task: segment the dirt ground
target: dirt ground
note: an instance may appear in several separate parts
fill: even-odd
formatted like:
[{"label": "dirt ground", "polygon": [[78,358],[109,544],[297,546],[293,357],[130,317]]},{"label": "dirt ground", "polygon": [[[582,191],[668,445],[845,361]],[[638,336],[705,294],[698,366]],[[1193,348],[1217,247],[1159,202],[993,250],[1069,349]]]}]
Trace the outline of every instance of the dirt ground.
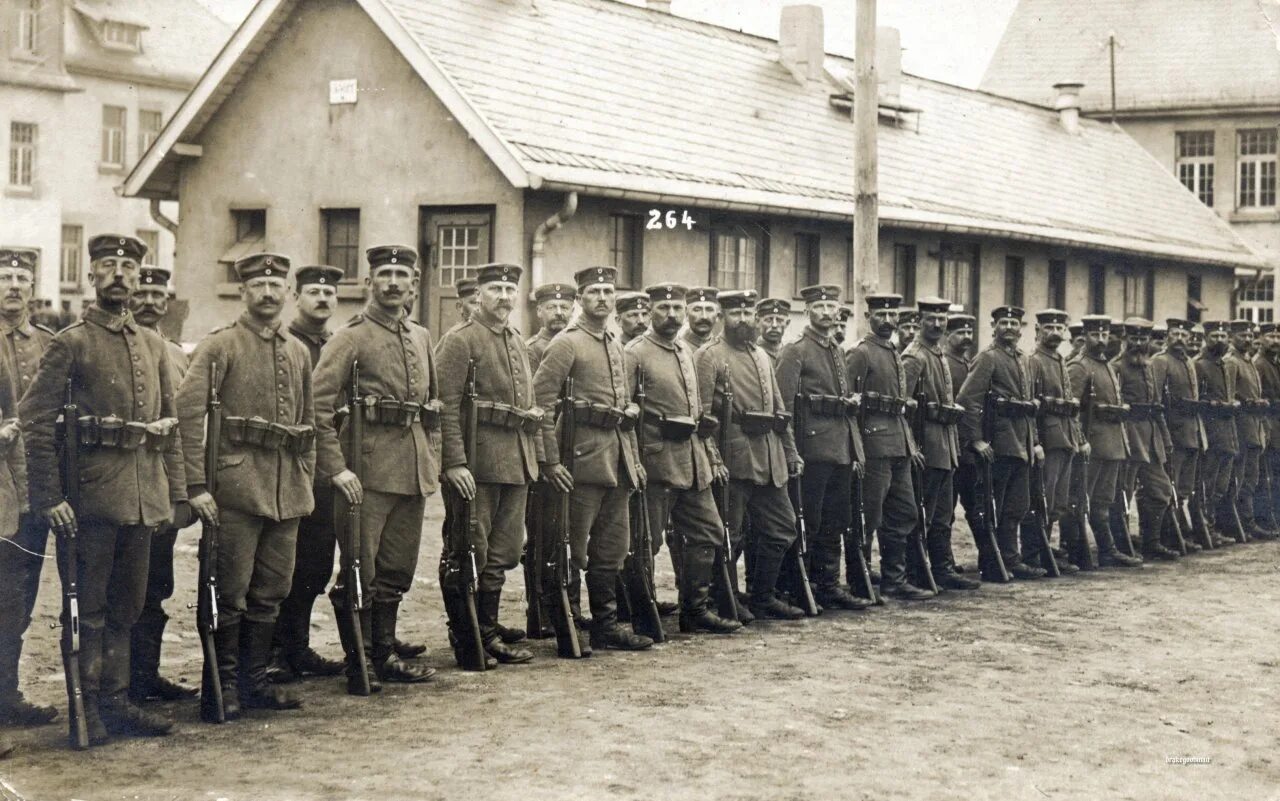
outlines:
[{"label": "dirt ground", "polygon": [[[846,799],[1280,799],[1280,643],[1279,545],[1250,543],[1167,565],[1000,586],[909,605],[896,602],[868,613],[836,613],[797,623],[761,623],[732,638],[678,635],[646,654],[601,653],[580,663],[555,659],[553,642],[535,642],[536,662],[479,674],[459,672],[448,656],[435,568],[439,546],[439,503],[429,508],[417,586],[403,607],[403,632],[429,642],[439,675],[430,685],[393,686],[371,699],[348,697],[335,679],[312,680],[300,686],[307,707],[293,713],[259,713],[222,727],[199,724],[195,703],[170,706],[178,731],[166,739],[117,741],[81,755],[66,749],[64,723],[16,733],[21,750],[0,765],[0,799],[62,800],[157,799],[490,799]],[[54,570],[48,569],[22,673],[30,695],[43,703],[65,703],[51,623],[60,603]],[[169,603],[177,624],[166,637],[165,672],[190,684],[199,682],[199,648],[187,602],[194,598],[195,528],[178,544],[179,595]],[[321,603],[313,622],[314,641],[330,656],[339,653],[330,611]],[[503,617],[508,624],[523,622],[518,570]],[[662,555],[659,595],[674,597],[669,562]],[[973,561],[972,546],[958,534],[962,560]]]}]

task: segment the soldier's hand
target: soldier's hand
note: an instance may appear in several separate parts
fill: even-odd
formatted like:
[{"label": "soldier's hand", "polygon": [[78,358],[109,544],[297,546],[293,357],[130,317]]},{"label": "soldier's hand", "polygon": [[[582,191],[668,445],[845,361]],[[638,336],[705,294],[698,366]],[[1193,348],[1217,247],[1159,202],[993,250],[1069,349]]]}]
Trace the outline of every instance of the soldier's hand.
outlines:
[{"label": "soldier's hand", "polygon": [[638,484],[638,489],[644,490],[647,485],[647,474],[643,466],[637,463],[636,469]]},{"label": "soldier's hand", "polygon": [[856,461],[851,464],[853,475],[860,480],[865,477],[865,466],[863,462]]},{"label": "soldier's hand", "polygon": [[476,485],[474,477],[470,470],[465,466],[456,466],[445,469],[445,478],[449,485],[467,501],[474,500],[476,492]]},{"label": "soldier's hand", "polygon": [[1045,456],[1044,448],[1040,444],[1033,447],[1033,456],[1034,464],[1041,464],[1044,462]]},{"label": "soldier's hand", "polygon": [[188,503],[195,512],[204,523],[211,526],[218,526],[218,510],[216,502],[209,492],[203,492],[189,499]]},{"label": "soldier's hand", "polygon": [[916,468],[923,469],[925,465],[925,458],[921,450],[915,449],[910,456],[913,464]]},{"label": "soldier's hand", "polygon": [[14,418],[0,422],[0,447],[7,446],[18,438],[20,427],[18,420]]},{"label": "soldier's hand", "polygon": [[1091,446],[1088,442],[1084,442],[1079,449],[1079,454],[1084,458],[1089,458],[1091,455]]},{"label": "soldier's hand", "polygon": [[568,493],[572,491],[574,484],[572,475],[568,469],[562,464],[555,464],[551,465],[547,465],[543,473],[549,483],[557,490],[564,493]]},{"label": "soldier's hand", "polygon": [[805,465],[802,459],[797,458],[795,461],[788,463],[788,472],[790,477],[798,477],[803,474]]},{"label": "soldier's hand", "polygon": [[65,500],[43,511],[42,515],[56,534],[66,534],[75,529],[76,525],[76,520],[74,512],[71,507]]},{"label": "soldier's hand", "polygon": [[724,464],[717,464],[713,471],[714,475],[713,480],[723,483],[730,481],[730,474],[727,468]]},{"label": "soldier's hand", "polygon": [[341,492],[348,503],[355,506],[363,502],[363,489],[359,478],[352,470],[345,469],[332,477],[332,485]]},{"label": "soldier's hand", "polygon": [[992,462],[995,455],[991,445],[985,441],[979,440],[973,443],[972,447],[976,454],[983,460],[987,462]]}]

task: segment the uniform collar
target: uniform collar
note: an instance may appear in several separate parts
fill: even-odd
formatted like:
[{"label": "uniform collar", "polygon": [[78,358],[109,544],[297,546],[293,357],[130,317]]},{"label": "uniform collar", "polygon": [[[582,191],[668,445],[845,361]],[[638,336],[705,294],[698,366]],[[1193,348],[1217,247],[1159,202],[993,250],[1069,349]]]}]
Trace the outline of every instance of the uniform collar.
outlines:
[{"label": "uniform collar", "polygon": [[595,331],[576,322],[564,330],[578,330],[599,341],[606,342],[611,340],[612,336],[607,328],[603,328],[599,331]]},{"label": "uniform collar", "polygon": [[659,347],[669,351],[675,352],[679,350],[679,339],[677,338],[669,342],[664,340],[652,331],[648,331],[640,337]]},{"label": "uniform collar", "polygon": [[126,310],[121,314],[111,314],[94,303],[87,307],[82,314],[82,319],[100,326],[110,331],[118,333],[125,329],[136,333],[137,326],[130,312]]},{"label": "uniform collar", "polygon": [[549,342],[554,336],[549,330],[542,326],[536,333],[535,337],[538,339]]},{"label": "uniform collar", "polygon": [[861,341],[868,344],[875,345],[890,351],[895,354],[900,355],[895,346],[891,340],[883,340],[871,334],[867,334]]},{"label": "uniform collar", "polygon": [[367,304],[364,312],[364,316],[387,329],[393,331],[398,331],[407,327],[405,323],[405,315],[402,309],[399,315],[394,317],[385,311],[381,306],[372,301]]},{"label": "uniform collar", "polygon": [[509,324],[496,321],[486,321],[481,314],[473,314],[470,320],[484,327],[496,335],[501,335],[512,330]]},{"label": "uniform collar", "polygon": [[836,346],[833,338],[828,334],[823,334],[813,328],[811,324],[807,324],[803,330],[803,336],[811,340],[821,346],[827,348],[835,348]]},{"label": "uniform collar", "polygon": [[265,325],[259,322],[246,311],[240,317],[237,322],[240,325],[265,340],[269,340],[275,337],[283,339],[283,335],[280,330],[281,324],[278,319],[274,324]]},{"label": "uniform collar", "polygon": [[1016,346],[1008,347],[996,341],[993,341],[989,348],[1003,353],[1015,359],[1023,355],[1022,353]]},{"label": "uniform collar", "polygon": [[320,346],[324,345],[331,336],[331,332],[326,328],[322,328],[318,331],[299,326],[299,321],[295,319],[289,323],[288,330],[296,336]]},{"label": "uniform collar", "polygon": [[1062,362],[1063,358],[1057,349],[1050,349],[1043,345],[1037,343],[1036,352],[1054,359]]},{"label": "uniform collar", "polygon": [[24,313],[16,325],[11,325],[4,319],[0,317],[0,334],[7,336],[13,333],[17,333],[28,338],[32,335],[34,328],[28,313]]}]

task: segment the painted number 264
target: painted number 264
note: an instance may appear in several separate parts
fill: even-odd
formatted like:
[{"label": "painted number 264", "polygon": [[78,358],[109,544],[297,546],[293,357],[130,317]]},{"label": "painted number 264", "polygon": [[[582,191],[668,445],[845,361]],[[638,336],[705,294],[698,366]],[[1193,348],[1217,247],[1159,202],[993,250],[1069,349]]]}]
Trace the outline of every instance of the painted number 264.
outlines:
[{"label": "painted number 264", "polygon": [[677,218],[677,211],[673,210],[662,211],[658,209],[650,209],[648,213],[649,217],[646,226],[647,230],[675,229],[679,225],[683,225],[687,230],[691,230],[696,223],[687,210],[680,211]]}]

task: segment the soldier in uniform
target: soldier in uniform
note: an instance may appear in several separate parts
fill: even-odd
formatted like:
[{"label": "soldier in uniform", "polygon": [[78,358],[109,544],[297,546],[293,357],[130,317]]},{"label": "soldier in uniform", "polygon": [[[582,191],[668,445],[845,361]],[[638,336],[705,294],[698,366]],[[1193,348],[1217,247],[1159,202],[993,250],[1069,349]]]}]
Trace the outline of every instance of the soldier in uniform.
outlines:
[{"label": "soldier in uniform", "polygon": [[[843,355],[833,339],[832,328],[836,326],[840,307],[840,289],[833,285],[816,285],[801,289],[809,320],[800,339],[783,347],[776,367],[779,388],[789,413],[803,415],[804,430],[796,430],[797,446],[805,467],[801,481],[811,564],[809,575],[817,602],[822,606],[852,610],[865,609],[872,602],[853,595],[839,583],[843,535],[851,524],[852,508],[850,494],[855,463],[860,468],[865,459],[850,400],[852,395]],[[802,409],[795,408],[798,393],[806,398]],[[869,512],[867,531],[874,529]],[[813,402],[813,396],[821,396],[819,402]]]},{"label": "soldier in uniform", "polygon": [[[961,424],[963,435],[979,458],[992,463],[993,490],[997,515],[997,540],[1006,568],[1017,579],[1036,579],[1047,574],[1042,567],[1023,563],[1019,546],[1019,527],[1029,508],[1029,468],[1044,458],[1034,420],[1037,411],[1026,357],[1016,346],[1022,334],[1024,310],[1015,306],[1001,306],[992,311],[993,342],[975,360],[957,400],[965,409]],[[992,411],[997,415],[991,426],[995,436],[989,443],[983,435],[983,415]],[[988,393],[994,401],[988,411]]]},{"label": "soldier in uniform", "polygon": [[714,339],[714,331],[721,314],[718,298],[718,289],[711,287],[695,287],[688,290],[687,299],[687,316],[686,327],[680,336],[681,340],[694,352]]},{"label": "soldier in uniform", "polygon": [[[220,525],[217,553],[219,625],[214,636],[217,648],[216,678],[221,682],[226,718],[235,720],[241,708],[285,710],[301,707],[301,700],[268,682],[267,671],[279,605],[290,592],[299,519],[313,510],[314,424],[310,358],[304,346],[281,330],[281,316],[286,298],[289,258],[265,252],[243,258],[234,263],[246,311],[232,324],[216,329],[197,346],[177,399],[183,435],[188,487],[192,507],[206,525]],[[206,488],[204,426],[212,371],[215,364],[223,413],[222,440],[219,444],[216,495]],[[218,717],[209,688],[203,694],[202,717],[211,723]],[[204,674],[210,680],[212,666]]]},{"label": "soldier in uniform", "polygon": [[1164,546],[1161,541],[1163,524],[1172,502],[1173,489],[1165,468],[1169,437],[1164,425],[1162,388],[1156,381],[1155,373],[1150,362],[1150,335],[1153,324],[1149,320],[1133,317],[1125,321],[1126,336],[1124,350],[1115,365],[1121,389],[1122,403],[1129,406],[1125,428],[1129,446],[1129,474],[1125,477],[1130,494],[1134,495],[1134,480],[1138,485],[1136,493],[1142,558],[1175,561],[1181,554]]},{"label": "soldier in uniform", "polygon": [[[1186,351],[1192,325],[1187,320],[1172,318],[1167,321],[1168,332],[1166,349],[1151,360],[1156,384],[1166,396],[1166,425],[1172,446],[1169,450],[1167,466],[1169,477],[1181,500],[1190,499],[1196,491],[1197,466],[1202,452],[1207,448],[1205,430],[1198,411],[1200,399],[1199,386],[1194,365]],[[1189,538],[1184,542],[1189,552],[1197,551],[1201,547]],[[1173,509],[1173,514],[1182,515],[1181,509]],[[1173,545],[1170,539],[1165,545]]]},{"label": "soldier in uniform", "polygon": [[[1027,518],[1023,526],[1045,526],[1045,540],[1049,540],[1054,522],[1064,519],[1070,507],[1070,486],[1071,466],[1077,452],[1088,448],[1079,427],[1077,411],[1070,402],[1072,395],[1066,364],[1059,351],[1067,331],[1068,315],[1064,310],[1046,309],[1036,313],[1036,329],[1037,347],[1028,360],[1034,396],[1039,403],[1038,438],[1044,450],[1045,460],[1041,471],[1042,487],[1032,487],[1033,492],[1043,491],[1048,519],[1044,521]],[[1042,566],[1046,560],[1041,554],[1042,545],[1038,538],[1024,539],[1024,563]],[[1057,554],[1059,572],[1072,575],[1080,569],[1066,558],[1071,549],[1063,542],[1063,553]],[[1068,540],[1076,533],[1069,528]]]},{"label": "soldier in uniform", "polygon": [[1106,355],[1110,348],[1111,319],[1103,315],[1086,315],[1081,321],[1085,328],[1086,340],[1084,355],[1068,364],[1073,396],[1083,404],[1090,404],[1081,414],[1089,416],[1089,429],[1083,433],[1090,448],[1090,462],[1086,482],[1090,505],[1089,521],[1097,541],[1099,567],[1141,567],[1141,561],[1117,550],[1111,527],[1110,507],[1116,495],[1116,487],[1129,454],[1129,446],[1124,428],[1121,389],[1115,369]]},{"label": "soldier in uniform", "polygon": [[560,460],[560,434],[551,415],[543,417],[543,471],[554,489],[570,494],[570,526],[572,561],[576,570],[585,570],[592,620],[591,647],[641,651],[652,647],[652,639],[625,630],[617,621],[617,581],[629,547],[629,493],[644,486],[645,472],[638,458],[633,427],[639,410],[631,401],[631,384],[622,350],[606,325],[615,305],[616,267],[587,267],[575,273],[581,314],[548,345],[534,379],[538,407],[555,408],[565,379],[574,378],[574,396],[580,404],[595,405],[579,411],[575,447],[578,456],[571,472]]},{"label": "soldier in uniform", "polygon": [[899,353],[903,353],[908,345],[915,340],[920,328],[920,312],[916,309],[903,307],[899,311],[898,320],[896,328],[897,335],[895,345]]},{"label": "soldier in uniform", "polygon": [[[782,600],[776,592],[783,561],[796,536],[794,512],[787,494],[787,480],[802,474],[804,465],[796,449],[791,426],[763,425],[768,420],[783,420],[784,401],[771,363],[762,346],[757,346],[755,291],[731,291],[723,294],[724,336],[696,354],[699,391],[704,415],[719,407],[723,397],[723,380],[727,376],[735,407],[743,412],[739,419],[718,422],[728,427],[729,450],[722,455],[729,477],[729,528],[735,554],[747,551],[749,607],[753,617],[790,620],[804,618],[804,611]],[[745,535],[746,520],[750,520],[750,540]]]},{"label": "soldier in uniform", "polygon": [[1152,356],[1162,352],[1166,346],[1169,328],[1164,323],[1154,323],[1152,327],[1148,353]]},{"label": "soldier in uniform", "polygon": [[[965,439],[965,431],[957,426],[959,441],[959,465],[953,480],[954,497],[951,502],[953,508],[957,500],[964,510],[966,520],[980,554],[984,552],[985,544],[981,506],[978,494],[978,473],[976,459],[971,442]],[[973,344],[976,321],[973,316],[962,312],[951,312],[947,318],[947,333],[945,343],[945,357],[952,384],[953,399],[957,397],[972,366],[970,354]]]},{"label": "soldier in uniform", "polygon": [[[21,515],[27,511],[27,490],[25,480],[25,459],[19,423],[16,417],[17,403],[12,376],[6,359],[0,357],[0,549],[6,550],[18,547],[10,541],[18,531]],[[0,759],[8,756],[14,749],[14,743],[0,733]],[[15,617],[9,611],[7,617]]]},{"label": "soldier in uniform", "polygon": [[837,317],[837,322],[832,331],[833,338],[838,348],[844,350],[849,323],[853,316],[853,311],[850,307],[842,305],[839,310]]},{"label": "soldier in uniform", "polygon": [[[459,314],[459,322],[465,322],[470,319],[478,305],[478,284],[474,278],[461,278],[454,282],[457,297],[456,308]],[[420,273],[415,262],[414,269],[414,287],[420,279]],[[406,294],[406,296],[416,293],[416,288],[411,292]]]},{"label": "soldier in uniform", "polygon": [[[366,606],[358,613],[376,677],[383,682],[414,683],[430,680],[435,670],[406,660],[396,649],[396,625],[402,596],[412,587],[418,557],[426,498],[438,489],[439,457],[437,382],[430,334],[425,328],[407,323],[403,309],[404,295],[410,291],[418,253],[407,246],[388,245],[366,250],[370,274],[365,280],[370,299],[364,310],[331,337],[314,370],[317,440],[317,480],[329,479],[345,504],[358,504],[361,524],[361,587]],[[359,362],[359,396],[378,399],[378,419],[369,418],[364,429],[363,454],[352,454],[334,425],[337,409],[348,398],[351,368]],[[347,660],[348,693],[359,694],[359,667],[351,618],[347,611],[346,570],[330,591]],[[358,457],[362,461],[359,477],[350,467]],[[342,554],[344,566],[351,555]]]},{"label": "soldier in uniform", "polygon": [[[532,427],[541,423],[541,411],[534,406],[533,376],[525,344],[509,320],[517,298],[522,268],[511,264],[489,264],[477,270],[478,305],[471,318],[441,339],[436,355],[441,390],[442,460],[446,499],[453,515],[459,514],[462,500],[471,503],[475,523],[471,544],[475,551],[477,570],[477,615],[484,647],[489,656],[505,665],[531,662],[532,652],[505,644],[497,624],[505,573],[519,564],[529,486],[537,477],[542,445]],[[475,463],[468,462],[461,417],[468,372],[474,363],[477,413]],[[447,586],[451,580],[442,566],[441,582],[457,661],[463,664],[463,609],[458,609],[459,588]],[[492,413],[482,414],[479,404]]]},{"label": "soldier in uniform", "polygon": [[552,338],[566,327],[572,314],[577,294],[576,289],[573,285],[560,283],[543,284],[535,290],[536,314],[540,324],[540,328],[535,335],[526,341],[529,353],[531,367],[535,372],[545,350]]},{"label": "soldier in uniform", "polygon": [[[49,530],[48,522],[35,509],[27,510],[27,490],[24,471],[18,471],[20,502],[7,508],[16,515],[21,507],[15,530],[0,536],[0,643],[0,726],[33,726],[51,723],[57,715],[55,708],[30,704],[20,691],[18,670],[25,632],[29,627],[40,581]],[[0,372],[8,389],[0,395],[7,419],[18,417],[17,404],[34,378],[42,356],[54,336],[53,332],[32,322],[28,310],[33,291],[37,252],[19,249],[0,249]],[[12,453],[22,454],[23,446],[16,425],[8,425],[14,440],[6,444]]]},{"label": "soldier in uniform", "polygon": [[665,282],[645,289],[651,305],[652,328],[625,348],[628,374],[641,373],[647,399],[644,420],[646,448],[641,458],[646,474],[652,477],[645,492],[654,554],[658,551],[664,531],[679,585],[681,631],[731,634],[743,626],[738,620],[719,618],[709,602],[717,549],[725,549],[724,527],[711,489],[712,481],[728,479],[714,442],[699,435],[697,423],[708,407],[701,398],[693,354],[677,337],[685,319],[687,287]]},{"label": "soldier in uniform", "polygon": [[772,364],[776,366],[777,360],[781,350],[782,340],[790,321],[791,306],[788,300],[775,298],[764,298],[757,303],[756,312],[760,334],[757,344],[768,356]]},{"label": "soldier in uniform", "polygon": [[[199,691],[174,683],[159,674],[163,633],[169,620],[162,603],[173,595],[174,587],[173,552],[179,530],[192,522],[189,505],[178,506],[176,520],[152,534],[146,600],[138,621],[132,630],[130,697],[137,704],[151,699],[169,701],[193,698]],[[129,306],[135,321],[141,326],[156,332],[165,341],[172,380],[179,385],[187,371],[188,357],[179,344],[170,340],[159,331],[158,324],[168,313],[170,271],[157,267],[142,267],[139,285],[132,295]]]},{"label": "soldier in uniform", "polygon": [[1272,405],[1263,423],[1266,446],[1260,466],[1260,477],[1254,497],[1254,512],[1256,518],[1264,520],[1273,525],[1280,521],[1280,331],[1275,323],[1267,322],[1259,325],[1259,351],[1252,360],[1261,382],[1261,395]]},{"label": "soldier in uniform", "polygon": [[[146,244],[129,236],[102,235],[91,238],[88,248],[96,298],[79,321],[53,337],[18,408],[27,452],[30,506],[41,514],[58,537],[76,528],[80,622],[80,671],[90,744],[102,744],[111,734],[162,735],[172,730],[170,722],[132,704],[127,697],[131,632],[145,601],[151,534],[175,518],[174,506],[187,498],[168,355],[163,339],[136,324],[126,305],[137,284]],[[65,500],[60,480],[56,427],[68,386],[80,414],[80,503],[75,509]],[[58,548],[58,567],[65,583],[67,566],[64,549]],[[63,648],[66,654],[72,633],[64,619]]]},{"label": "soldier in uniform", "polygon": [[1239,451],[1244,447],[1239,441],[1235,421],[1240,405],[1236,398],[1237,371],[1226,357],[1230,345],[1229,324],[1224,321],[1208,321],[1203,324],[1205,331],[1205,342],[1201,353],[1195,360],[1196,373],[1204,408],[1203,419],[1209,446],[1202,458],[1202,476],[1206,494],[1204,507],[1213,517],[1215,532],[1214,547],[1234,544],[1234,539],[1220,535],[1231,530],[1230,515],[1228,493],[1233,465]]},{"label": "soldier in uniform", "polygon": [[1068,329],[1070,337],[1070,351],[1066,357],[1065,361],[1069,362],[1081,356],[1084,350],[1085,340],[1084,328],[1082,324],[1077,322],[1069,324]]},{"label": "soldier in uniform", "polygon": [[[279,653],[273,664],[273,680],[283,682],[310,676],[335,676],[342,671],[343,663],[323,657],[310,646],[310,633],[312,612],[316,598],[323,594],[333,574],[336,541],[333,486],[329,480],[320,478],[313,473],[314,510],[300,520],[297,531],[294,570],[289,594],[280,604],[274,639]],[[332,335],[327,325],[337,307],[337,287],[343,276],[341,268],[325,265],[303,266],[295,272],[294,294],[296,314],[286,331],[307,350],[311,370],[318,362],[323,348]]]},{"label": "soldier in uniform", "polygon": [[1194,359],[1198,357],[1204,349],[1205,341],[1205,326],[1197,322],[1192,325],[1187,343],[1187,354],[1189,358]]},{"label": "soldier in uniform", "polygon": [[[937,297],[919,299],[920,331],[901,357],[906,379],[904,397],[916,398],[926,403],[923,441],[916,443],[924,459],[922,495],[927,519],[920,523],[925,533],[930,565],[935,582],[942,589],[971,590],[980,588],[980,583],[957,572],[951,542],[955,500],[953,480],[960,458],[954,386],[943,347],[948,321],[949,301]],[[864,444],[871,460],[872,441],[864,434]]]},{"label": "soldier in uniform", "polygon": [[617,320],[621,333],[620,343],[624,347],[632,341],[643,335],[648,330],[650,323],[650,302],[649,295],[644,292],[624,292],[618,294],[616,309]]},{"label": "soldier in uniform", "polygon": [[1241,523],[1249,537],[1261,540],[1275,539],[1278,533],[1268,529],[1254,516],[1253,497],[1259,482],[1260,463],[1266,444],[1266,419],[1270,404],[1263,399],[1260,375],[1251,355],[1255,340],[1253,323],[1245,318],[1230,322],[1231,347],[1226,359],[1236,373],[1235,397],[1241,404],[1240,413],[1235,420],[1239,445],[1233,468],[1236,481],[1236,496],[1227,500],[1236,504]]}]

